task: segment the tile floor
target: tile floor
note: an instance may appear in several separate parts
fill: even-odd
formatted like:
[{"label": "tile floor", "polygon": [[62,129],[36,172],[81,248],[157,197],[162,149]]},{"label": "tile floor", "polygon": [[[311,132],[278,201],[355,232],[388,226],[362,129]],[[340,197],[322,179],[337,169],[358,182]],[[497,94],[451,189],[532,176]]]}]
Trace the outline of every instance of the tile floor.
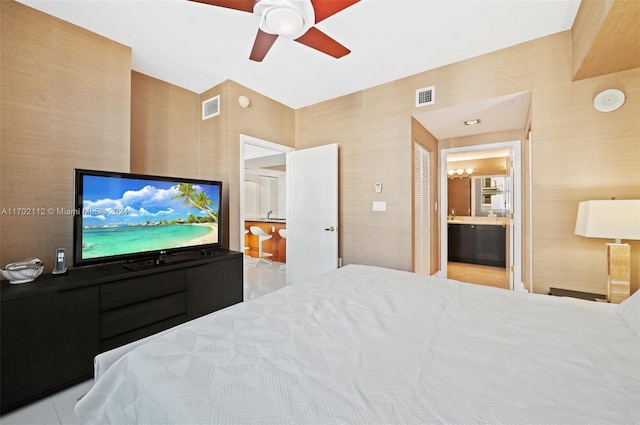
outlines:
[{"label": "tile floor", "polygon": [[[0,425],[77,425],[81,424],[73,412],[76,402],[93,386],[93,380],[89,380],[7,414],[0,417]],[[251,259],[245,262],[244,279],[244,301],[250,300],[285,286],[286,271],[281,268],[283,263],[273,262],[270,266],[263,263],[256,265],[255,260]]]},{"label": "tile floor", "polygon": [[93,380],[89,380],[84,382],[14,411],[0,417],[0,424],[5,425],[79,425],[80,423],[74,413],[74,407],[78,400],[90,389],[93,384]]},{"label": "tile floor", "polygon": [[249,258],[245,257],[244,280],[244,300],[247,301],[281,288],[286,285],[286,271],[284,268],[285,264],[274,261],[270,264],[261,263],[257,264],[254,258]]}]

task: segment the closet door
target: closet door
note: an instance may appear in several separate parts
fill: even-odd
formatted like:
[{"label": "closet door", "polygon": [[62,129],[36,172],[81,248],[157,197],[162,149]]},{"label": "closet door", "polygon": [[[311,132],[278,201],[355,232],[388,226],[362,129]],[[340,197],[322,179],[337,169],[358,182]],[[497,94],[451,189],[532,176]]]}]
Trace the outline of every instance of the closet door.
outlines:
[{"label": "closet door", "polygon": [[430,250],[431,206],[430,151],[416,143],[414,146],[414,175],[413,179],[414,183],[414,218],[414,272],[419,274],[430,275]]}]

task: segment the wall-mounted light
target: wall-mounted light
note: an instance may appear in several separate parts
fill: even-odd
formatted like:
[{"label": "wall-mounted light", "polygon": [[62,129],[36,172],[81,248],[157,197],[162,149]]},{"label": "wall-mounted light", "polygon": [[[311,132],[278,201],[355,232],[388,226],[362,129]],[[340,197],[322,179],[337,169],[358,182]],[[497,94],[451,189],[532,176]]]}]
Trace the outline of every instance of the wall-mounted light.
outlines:
[{"label": "wall-mounted light", "polygon": [[458,169],[450,169],[447,171],[449,178],[453,178],[458,177],[462,178],[463,177],[470,177],[474,170],[473,168],[468,168],[464,169],[460,168]]}]

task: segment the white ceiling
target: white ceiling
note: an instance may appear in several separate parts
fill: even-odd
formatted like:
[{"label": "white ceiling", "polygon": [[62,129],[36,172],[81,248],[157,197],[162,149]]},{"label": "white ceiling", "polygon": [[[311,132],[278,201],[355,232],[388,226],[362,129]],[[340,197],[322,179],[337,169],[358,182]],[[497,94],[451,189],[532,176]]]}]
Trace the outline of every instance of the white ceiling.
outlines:
[{"label": "white ceiling", "polygon": [[[454,106],[415,113],[414,117],[438,140],[511,130],[522,130],[526,123],[530,105],[531,91],[517,93]],[[473,125],[465,125],[465,120],[479,119],[480,123]]]},{"label": "white ceiling", "polygon": [[248,59],[260,18],[254,14],[181,0],[18,0],[22,3],[87,29],[132,48],[132,66],[134,70],[200,94],[225,80],[230,79],[292,108],[299,108],[411,75],[558,32],[571,28],[581,0],[364,0],[320,22],[317,27],[350,49],[352,53],[340,59],[335,59],[296,42],[280,37],[262,62],[254,62]]}]

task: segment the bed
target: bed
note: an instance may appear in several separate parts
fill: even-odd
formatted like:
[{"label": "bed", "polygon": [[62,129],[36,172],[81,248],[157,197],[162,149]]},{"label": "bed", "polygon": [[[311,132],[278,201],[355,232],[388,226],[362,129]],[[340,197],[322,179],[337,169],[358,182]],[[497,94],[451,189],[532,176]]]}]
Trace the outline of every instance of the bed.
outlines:
[{"label": "bed", "polygon": [[371,266],[350,265],[311,280],[211,314],[124,347],[99,355],[96,359],[96,383],[74,410],[84,424],[490,424],[640,424],[640,291],[620,305],[566,298],[513,292]]}]

